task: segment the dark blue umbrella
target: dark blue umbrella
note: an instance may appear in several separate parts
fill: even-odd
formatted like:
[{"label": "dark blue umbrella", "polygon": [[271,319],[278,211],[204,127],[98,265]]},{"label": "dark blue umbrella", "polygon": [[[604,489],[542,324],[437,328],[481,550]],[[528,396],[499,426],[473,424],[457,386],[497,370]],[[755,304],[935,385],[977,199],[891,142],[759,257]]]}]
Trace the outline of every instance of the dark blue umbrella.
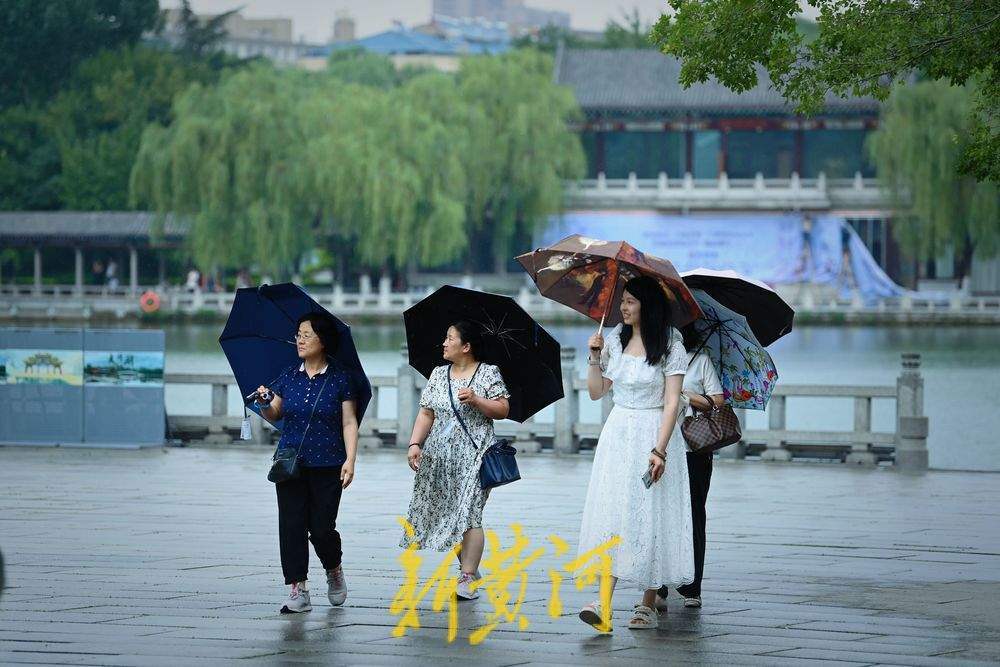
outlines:
[{"label": "dark blue umbrella", "polygon": [[[297,354],[294,338],[298,318],[307,313],[316,312],[331,317],[336,324],[339,337],[339,344],[334,354],[328,357],[332,367],[341,369],[349,375],[357,395],[358,421],[362,418],[372,396],[371,385],[362,366],[348,325],[327,311],[298,286],[291,283],[237,289],[232,309],[219,341],[232,369],[242,396],[247,397],[261,385],[271,386],[290,368],[297,367],[301,362]],[[251,408],[259,414],[259,410],[251,404]],[[281,428],[280,421],[274,425]]]}]

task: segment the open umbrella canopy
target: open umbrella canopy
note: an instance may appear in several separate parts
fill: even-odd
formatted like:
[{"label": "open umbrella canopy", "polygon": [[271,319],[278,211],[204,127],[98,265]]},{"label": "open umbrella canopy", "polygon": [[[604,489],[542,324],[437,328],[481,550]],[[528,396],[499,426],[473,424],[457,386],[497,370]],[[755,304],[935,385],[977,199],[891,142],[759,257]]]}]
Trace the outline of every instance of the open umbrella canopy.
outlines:
[{"label": "open umbrella canopy", "polygon": [[[335,322],[339,340],[337,350],[327,357],[332,366],[347,372],[357,395],[358,421],[362,418],[372,396],[371,386],[359,359],[349,326],[326,310],[297,285],[290,283],[237,289],[232,309],[219,341],[232,369],[242,396],[245,397],[262,385],[270,387],[284,372],[300,363],[294,340],[298,318],[305,314],[314,312],[324,314]],[[251,404],[250,408],[259,413],[258,409]],[[281,428],[280,420],[275,426]]]},{"label": "open umbrella canopy", "polygon": [[720,304],[746,317],[749,325],[760,344],[766,347],[792,330],[795,311],[766,283],[744,276],[732,270],[718,270],[698,268],[679,274],[690,289],[701,289]]},{"label": "open umbrella canopy", "polygon": [[449,326],[460,320],[468,320],[482,329],[484,347],[479,361],[497,365],[511,395],[508,419],[522,422],[550,404],[563,397],[560,351],[559,343],[510,297],[445,285],[404,312],[404,317],[410,366],[428,378],[435,367],[445,364],[442,346]]},{"label": "open umbrella canopy", "polygon": [[699,303],[704,314],[702,318],[693,322],[702,342],[702,347],[694,352],[704,350],[709,356],[719,375],[725,401],[735,408],[764,410],[778,379],[777,370],[769,354],[757,340],[745,317],[716,301],[703,290],[696,289],[691,291]]},{"label": "open umbrella canopy", "polygon": [[670,323],[677,327],[684,326],[701,315],[698,304],[674,267],[668,260],[640,251],[624,241],[607,241],[576,235],[572,235],[551,246],[520,255],[516,259],[533,279],[542,295],[568,306],[607,326],[614,326],[622,321],[619,308],[625,284],[631,279],[643,275],[653,278],[661,285],[670,304]]}]

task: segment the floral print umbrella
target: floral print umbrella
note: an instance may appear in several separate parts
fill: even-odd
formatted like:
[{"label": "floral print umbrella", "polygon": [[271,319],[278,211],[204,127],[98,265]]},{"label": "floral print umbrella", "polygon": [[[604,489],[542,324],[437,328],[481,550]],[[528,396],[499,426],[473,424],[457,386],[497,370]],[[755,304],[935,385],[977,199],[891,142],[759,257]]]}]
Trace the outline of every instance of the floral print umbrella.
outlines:
[{"label": "floral print umbrella", "polygon": [[704,315],[693,323],[702,339],[702,348],[710,357],[720,377],[725,401],[734,408],[764,410],[778,379],[777,370],[769,354],[758,341],[744,316],[722,305],[702,290],[694,289],[692,293],[699,304]]},{"label": "floral print umbrella", "polygon": [[698,304],[670,261],[640,251],[624,241],[606,241],[573,234],[551,246],[518,256],[517,260],[533,279],[542,295],[568,306],[607,326],[613,326],[621,322],[620,304],[625,283],[632,278],[645,275],[658,281],[666,294],[670,307],[671,325],[681,327],[702,315]]}]

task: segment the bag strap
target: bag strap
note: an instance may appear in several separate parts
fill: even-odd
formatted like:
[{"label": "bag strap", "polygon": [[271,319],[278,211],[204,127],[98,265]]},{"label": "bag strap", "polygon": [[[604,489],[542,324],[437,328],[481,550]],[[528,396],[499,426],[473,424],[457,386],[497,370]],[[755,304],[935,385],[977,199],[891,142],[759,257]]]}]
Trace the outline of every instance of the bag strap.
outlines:
[{"label": "bag strap", "polygon": [[709,407],[706,409],[702,409],[701,411],[707,414],[710,414],[715,411],[717,407],[712,399],[706,394],[700,394],[700,396],[704,398],[708,403]]},{"label": "bag strap", "polygon": [[[477,452],[480,448],[472,436],[460,414],[459,410],[455,404],[451,383],[450,366],[446,370],[446,376],[450,403],[454,413],[464,432],[472,443]],[[469,379],[469,386],[471,386],[473,380],[482,364],[480,362]]]},{"label": "bag strap", "polygon": [[296,458],[307,435],[322,393],[329,379],[329,367],[328,369],[324,381],[314,401],[310,416],[305,429],[301,440],[299,444],[296,448]]}]

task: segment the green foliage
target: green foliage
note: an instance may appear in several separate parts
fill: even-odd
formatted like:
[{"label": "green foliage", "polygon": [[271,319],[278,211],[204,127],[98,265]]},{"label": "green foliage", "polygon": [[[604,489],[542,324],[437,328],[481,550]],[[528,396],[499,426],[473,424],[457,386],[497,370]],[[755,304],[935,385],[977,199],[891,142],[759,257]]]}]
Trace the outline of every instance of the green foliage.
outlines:
[{"label": "green foliage", "polygon": [[655,48],[648,37],[652,26],[642,21],[637,8],[633,8],[631,13],[622,10],[622,22],[611,20],[606,25],[602,47],[610,49],[648,49]]},{"label": "green foliage", "polygon": [[588,39],[569,29],[552,25],[547,25],[539,29],[536,34],[525,35],[514,40],[513,45],[517,48],[532,48],[552,55],[556,50],[561,42],[565,48],[580,49],[584,48],[597,49],[651,49],[656,48],[649,38],[650,31],[652,26],[642,21],[637,8],[633,8],[631,12],[622,10],[621,20],[609,19],[599,39]]},{"label": "green foliage", "polygon": [[[334,239],[330,254],[369,266],[441,265],[465,255],[474,234],[485,234],[497,252],[506,253],[514,236],[528,232],[560,206],[563,179],[580,176],[585,162],[577,139],[565,125],[577,110],[572,94],[551,84],[551,59],[534,52],[465,59],[459,74],[418,73],[399,86],[385,87],[386,79],[370,76],[380,60],[355,54],[339,60],[329,73],[280,70],[261,65],[229,75],[216,87],[194,86],[176,100],[172,124],[147,128],[131,179],[132,204],[192,218],[192,251],[200,266],[256,266],[269,271],[284,272],[324,237]],[[357,73],[345,74],[346,62],[359,64]]]},{"label": "green foliage", "polygon": [[142,133],[149,122],[168,122],[173,96],[194,81],[211,81],[216,74],[206,65],[185,63],[178,55],[142,47],[103,52],[83,63],[69,86],[54,99],[46,111],[45,123],[59,150],[61,165],[59,180],[61,200],[66,208],[77,210],[119,210],[127,208],[128,180]]},{"label": "green foliage", "polygon": [[0,107],[43,101],[56,91],[73,73],[79,62],[104,49],[115,49],[122,45],[135,43],[143,33],[155,25],[158,15],[158,0],[1,0],[0,5]]},{"label": "green foliage", "polygon": [[192,60],[206,60],[212,58],[218,50],[218,44],[226,35],[224,24],[229,18],[237,13],[239,9],[233,9],[204,20],[199,19],[191,7],[189,0],[182,0],[177,28],[182,36],[176,50],[182,57]]},{"label": "green foliage", "polygon": [[1000,181],[1000,151],[988,149],[997,146],[1000,68],[996,67],[996,55],[1000,50],[1000,15],[994,0],[883,0],[875,3],[858,0],[811,0],[809,4],[819,10],[817,37],[809,42],[795,26],[800,7],[797,0],[748,3],[743,0],[668,0],[673,12],[662,16],[650,36],[663,52],[682,59],[680,79],[686,85],[714,78],[739,93],[758,84],[758,64],[766,70],[778,91],[797,104],[800,111],[810,113],[822,109],[826,95],[870,95],[885,101],[895,82],[905,81],[917,70],[930,79],[946,79],[958,86],[978,77],[982,93],[971,111],[976,117],[974,134],[960,162],[953,163],[981,180]]},{"label": "green foliage", "polygon": [[400,78],[392,62],[388,57],[368,52],[358,47],[334,50],[328,58],[327,71],[329,75],[346,83],[354,83],[372,87],[386,89],[394,87],[399,83]]},{"label": "green foliage", "polygon": [[893,229],[904,250],[920,259],[930,259],[952,250],[966,255],[973,250],[983,257],[994,256],[1000,244],[1000,192],[995,184],[976,180],[958,173],[956,166],[969,141],[970,109],[974,101],[971,86],[954,86],[945,81],[926,81],[907,86],[897,86],[884,107],[879,129],[870,137],[868,147],[884,187],[890,192],[896,209],[904,224],[893,225]]}]

